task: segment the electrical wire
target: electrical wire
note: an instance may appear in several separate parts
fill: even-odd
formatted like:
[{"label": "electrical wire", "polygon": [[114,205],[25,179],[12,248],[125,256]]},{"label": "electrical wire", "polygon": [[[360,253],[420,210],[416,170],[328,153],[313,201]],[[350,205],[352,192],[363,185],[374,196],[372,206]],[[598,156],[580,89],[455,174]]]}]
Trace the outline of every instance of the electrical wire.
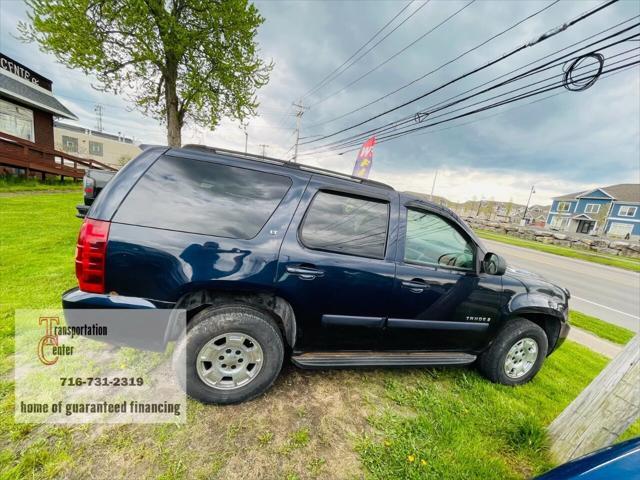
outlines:
[{"label": "electrical wire", "polygon": [[[483,94],[500,87],[542,72],[563,64],[573,62],[585,56],[583,53],[574,58],[567,61],[566,58],[592,46],[620,35],[640,25],[640,23],[638,23],[590,44],[573,51],[523,73],[487,88],[479,92],[442,105],[441,101],[438,108],[431,107],[426,111],[419,112],[415,115],[425,115],[421,120],[415,116],[409,116],[382,126],[332,142],[316,148],[323,149],[341,147],[350,142],[357,142],[374,134],[378,135],[411,123],[422,123],[422,121],[437,112],[458,104]],[[600,51],[620,44],[639,36],[640,34],[635,34],[598,48]],[[519,88],[526,88],[541,82],[540,81]],[[633,49],[612,56],[614,58]],[[498,95],[498,97],[514,91],[515,90]],[[576,65],[574,69],[582,69]],[[481,103],[490,99],[486,99],[477,103]],[[590,52],[586,55],[592,55],[594,52]]]},{"label": "electrical wire", "polygon": [[[396,128],[405,124],[414,122],[419,123],[429,116],[436,112],[457,104],[495,89],[549,69],[566,61],[567,58],[585,49],[596,46],[598,44],[621,35],[637,27],[640,23],[636,23],[615,33],[584,46],[524,72],[473,94],[448,103],[443,106],[443,102],[439,102],[439,108],[430,107],[425,111],[417,112],[424,116],[418,119],[414,114],[375,128],[332,142],[316,147],[317,149],[330,148],[350,140],[354,140]],[[601,50],[623,43],[631,39],[638,37],[639,34],[634,34],[605,46],[597,47]],[[537,63],[548,58],[548,55],[543,58],[530,63]],[[489,81],[484,84],[491,83],[497,79]],[[451,98],[460,97],[461,93]],[[470,90],[477,90],[477,86]],[[498,77],[502,79],[505,75]],[[569,58],[570,61],[576,60]]]},{"label": "electrical wire", "polygon": [[323,98],[311,106],[314,107],[339,94],[374,72],[395,58],[400,55],[433,32],[456,16],[476,1],[477,0],[472,0],[466,4],[432,28],[420,36],[415,40],[368,71],[349,83],[345,86]]},{"label": "electrical wire", "polygon": [[[553,29],[549,30],[536,38],[485,64],[455,78],[421,95],[390,109],[384,111],[367,119],[316,139],[301,142],[301,145],[313,143],[323,140],[353,129],[414,103],[446,87],[463,79],[498,63],[520,52],[525,49],[540,43],[566,30],[576,24],[583,21],[606,8],[616,3],[619,0],[610,0],[604,4],[583,13],[574,19],[564,23]],[[480,46],[488,42],[511,29],[530,18],[544,11],[540,10],[479,45]],[[409,83],[411,84],[427,75],[427,74]],[[437,68],[442,68],[445,64]],[[457,59],[447,62],[450,63]]]},{"label": "electrical wire", "polygon": [[427,0],[416,9],[389,32],[361,55],[340,71],[339,70],[355,56],[401,14],[414,2],[412,1],[403,8],[372,37],[341,65],[321,81],[318,85],[307,92],[303,97],[307,97],[321,89],[324,86],[333,81],[349,69],[360,60],[381,43],[429,3],[432,0]]},{"label": "electrical wire", "polygon": [[[422,126],[396,134],[392,134],[376,140],[378,145],[412,133],[421,130],[437,125],[472,115],[477,113],[495,108],[540,94],[555,90],[559,88],[564,88],[564,84],[560,83],[550,87],[538,89],[532,92],[514,97],[510,99],[499,102],[447,119]],[[630,62],[607,70],[603,70],[602,75],[603,79],[616,73],[620,73],[625,70],[640,64],[640,59],[633,62]],[[337,151],[333,153],[339,155],[359,150],[359,147],[344,150],[338,153]],[[589,72],[585,78],[593,73]]]},{"label": "electrical wire", "polygon": [[377,103],[399,92],[420,81],[447,66],[455,62],[478,49],[512,30],[532,18],[540,14],[560,1],[558,0],[553,3],[546,6],[487,39],[462,53],[432,70],[416,78],[396,89],[370,102],[329,120],[319,122],[309,126],[312,128],[330,123],[346,117]]},{"label": "electrical wire", "polygon": [[[601,75],[604,65],[604,56],[600,53],[588,53],[576,59],[568,64],[563,79],[563,84],[565,88],[571,91],[583,91],[591,87]],[[583,61],[589,58],[595,59],[598,64],[598,68],[596,72],[592,77],[580,80],[574,78],[574,72]]]},{"label": "electrical wire", "polygon": [[[541,58],[528,63],[522,66],[505,73],[472,88],[441,101],[433,106],[437,106],[450,100],[454,99],[478,89],[495,81],[544,60],[556,54],[566,50],[600,35],[639,18],[640,18],[640,15],[636,15],[614,25],[589,36],[579,41],[557,50],[546,55]],[[321,137],[323,135],[318,134],[316,135],[310,135],[302,137],[300,139],[315,138]],[[312,128],[320,124],[316,124],[309,127]]]},{"label": "electrical wire", "polygon": [[[415,136],[420,136],[429,135],[467,126],[476,123],[511,112],[515,110],[521,109],[531,105],[549,100],[560,95],[570,93],[566,90],[560,92],[554,93],[535,100],[504,109],[495,113],[468,121],[437,129],[415,134]],[[359,148],[353,149],[338,153],[332,152],[317,154],[299,154],[299,156],[304,155],[312,155],[316,158],[326,158],[333,157],[337,155],[341,156],[341,155],[359,150]],[[601,81],[629,70],[636,65],[631,65],[611,73],[605,73],[601,75]]]}]

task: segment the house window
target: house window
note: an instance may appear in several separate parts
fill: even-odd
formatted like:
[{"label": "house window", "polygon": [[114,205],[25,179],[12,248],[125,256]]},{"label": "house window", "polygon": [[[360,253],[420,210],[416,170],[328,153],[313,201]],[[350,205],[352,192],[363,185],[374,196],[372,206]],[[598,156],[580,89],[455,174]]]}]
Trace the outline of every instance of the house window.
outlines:
[{"label": "house window", "polygon": [[633,206],[621,206],[619,210],[619,216],[630,217],[634,217],[636,213],[637,209],[637,207]]},{"label": "house window", "polygon": [[587,204],[585,208],[585,213],[592,213],[596,214],[599,212],[600,208],[600,204]]},{"label": "house window", "polygon": [[567,217],[562,217],[554,216],[552,220],[551,225],[559,230],[565,230],[569,222],[569,218]]},{"label": "house window", "polygon": [[34,130],[33,111],[13,104],[0,99],[0,131],[30,141],[35,141]]},{"label": "house window", "polygon": [[64,151],[72,153],[77,153],[78,151],[78,139],[73,137],[65,136],[63,134],[62,139],[62,147]]},{"label": "house window", "polygon": [[557,206],[557,211],[560,212],[567,212],[570,210],[571,204],[570,202],[559,202]]},{"label": "house window", "polygon": [[91,141],[89,143],[89,152],[91,155],[102,156],[103,156],[103,144],[99,142],[95,142]]}]

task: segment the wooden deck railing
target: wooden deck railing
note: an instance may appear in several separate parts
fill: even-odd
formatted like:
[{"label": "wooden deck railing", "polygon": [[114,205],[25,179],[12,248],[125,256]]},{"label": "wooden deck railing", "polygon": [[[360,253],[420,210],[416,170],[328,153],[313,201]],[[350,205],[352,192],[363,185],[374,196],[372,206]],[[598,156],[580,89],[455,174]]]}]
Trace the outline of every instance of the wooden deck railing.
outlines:
[{"label": "wooden deck railing", "polygon": [[91,159],[78,157],[65,152],[46,147],[24,139],[0,132],[0,165],[26,169],[28,175],[33,172],[37,172],[43,175],[50,174],[65,176],[75,178],[82,178],[86,169],[90,168],[114,171],[118,169],[107,164]]}]

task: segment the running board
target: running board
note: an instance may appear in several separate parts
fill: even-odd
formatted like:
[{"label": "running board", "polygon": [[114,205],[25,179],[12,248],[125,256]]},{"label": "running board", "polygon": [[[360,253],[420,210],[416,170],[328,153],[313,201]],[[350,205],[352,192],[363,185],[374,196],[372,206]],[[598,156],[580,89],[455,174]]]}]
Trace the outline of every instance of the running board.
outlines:
[{"label": "running board", "polygon": [[335,352],[311,352],[292,355],[291,359],[294,364],[302,368],[351,367],[403,366],[453,365],[464,365],[472,363],[476,360],[476,356],[471,354],[456,352],[399,352],[377,351],[337,351]]}]

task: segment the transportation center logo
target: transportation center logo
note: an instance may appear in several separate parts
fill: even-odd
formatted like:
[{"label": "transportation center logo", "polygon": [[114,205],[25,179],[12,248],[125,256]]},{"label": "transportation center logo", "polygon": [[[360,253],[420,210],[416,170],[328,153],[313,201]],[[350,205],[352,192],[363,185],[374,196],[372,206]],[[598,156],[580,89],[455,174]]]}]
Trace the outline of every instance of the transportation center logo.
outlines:
[{"label": "transportation center logo", "polygon": [[37,354],[40,361],[43,365],[50,366],[56,364],[60,355],[72,355],[74,347],[70,346],[60,345],[57,331],[57,327],[61,324],[59,317],[39,317],[38,322],[39,325],[44,325],[44,334],[40,339],[37,346]]}]

